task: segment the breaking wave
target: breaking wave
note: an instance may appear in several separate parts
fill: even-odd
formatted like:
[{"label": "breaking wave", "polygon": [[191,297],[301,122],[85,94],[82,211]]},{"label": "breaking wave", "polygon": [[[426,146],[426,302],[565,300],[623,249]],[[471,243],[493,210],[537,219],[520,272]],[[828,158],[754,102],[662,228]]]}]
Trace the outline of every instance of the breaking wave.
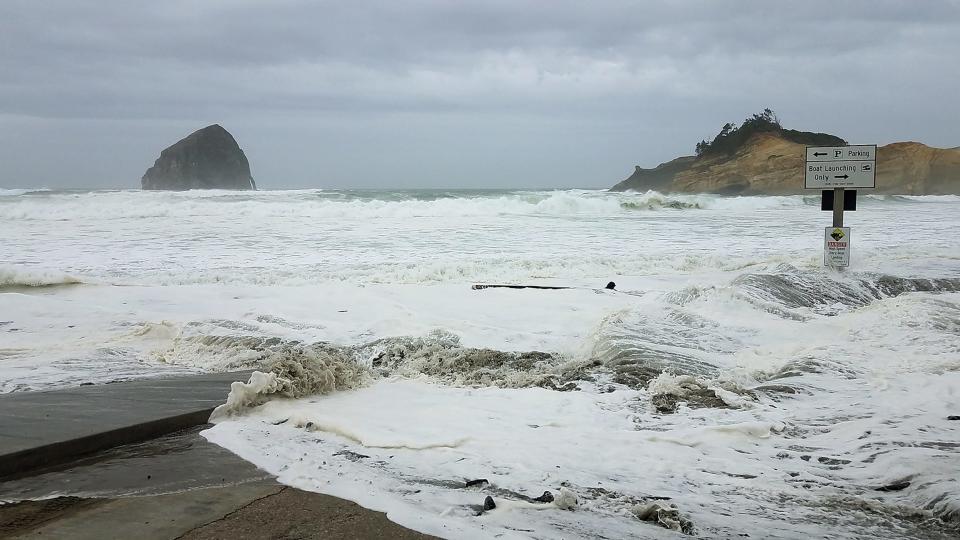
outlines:
[{"label": "breaking wave", "polygon": [[367,378],[366,373],[358,364],[336,356],[324,348],[295,346],[273,357],[267,365],[268,372],[254,371],[248,382],[237,381],[232,384],[225,403],[217,407],[212,414],[211,419],[216,419],[240,413],[247,409],[261,404],[275,397],[297,398],[312,395],[320,395],[359,387]]},{"label": "breaking wave", "polygon": [[[827,500],[851,509],[851,530],[863,530],[874,512],[886,512],[893,528],[910,525],[912,531],[945,531],[956,525],[959,505],[947,471],[960,449],[939,423],[943,416],[909,404],[901,411],[886,408],[884,399],[873,396],[875,378],[884,376],[899,389],[891,396],[923,403],[909,377],[928,376],[936,361],[923,366],[909,358],[901,361],[886,328],[868,322],[900,316],[898,323],[924,329],[925,356],[949,356],[957,351],[949,339],[960,331],[955,301],[960,282],[952,278],[926,279],[885,275],[812,273],[784,265],[763,273],[742,274],[724,287],[693,293],[682,291],[641,296],[637,306],[608,316],[596,328],[594,347],[577,358],[541,351],[510,352],[463,346],[457,336],[440,330],[421,337],[392,337],[349,346],[265,336],[254,321],[208,321],[183,328],[161,356],[165,362],[209,368],[213,365],[258,370],[247,380],[233,383],[228,399],[213,416],[218,420],[238,416],[277,397],[294,398],[391,383],[398,379],[425,379],[444,387],[524,389],[536,388],[602,395],[620,391],[633,396],[621,414],[630,415],[644,439],[654,445],[699,448],[727,437],[765,439],[764,444],[732,452],[730,471],[712,465],[685,474],[709,478],[719,475],[762,483],[794,499],[792,505],[823,505]],[[773,325],[773,333],[800,331],[806,324],[836,322],[836,317],[851,317],[838,326],[857,327],[856,321],[868,321],[861,332],[828,339],[816,346],[780,349],[759,337],[763,332],[742,322]],[[343,435],[346,454],[362,448],[395,448],[384,443],[370,443],[363,430],[346,422],[324,423],[323,418],[291,413],[270,420],[294,429]],[[737,360],[746,351],[767,356],[778,369],[737,372]],[[440,437],[403,446],[420,451],[461,439]],[[799,319],[767,316],[771,305],[802,315]],[[591,498],[577,485],[582,502],[606,509],[605,497]],[[756,503],[769,491],[748,491],[738,500]],[[760,506],[761,517],[773,519],[776,510]],[[857,402],[856,411],[831,405]],[[819,510],[815,519],[829,519],[829,512]],[[910,292],[942,293],[946,296],[914,295]],[[938,341],[925,338],[935,334],[949,334]],[[930,396],[934,403],[946,396]]]},{"label": "breaking wave", "polygon": [[578,215],[607,217],[639,211],[708,209],[737,210],[810,205],[810,201],[801,196],[763,197],[726,197],[711,195],[677,194],[667,195],[652,191],[644,193],[618,193],[584,190],[545,191],[482,192],[463,194],[446,194],[430,192],[411,192],[405,196],[380,196],[376,193],[313,190],[245,193],[215,192],[200,194],[127,191],[103,192],[49,192],[42,199],[32,198],[27,190],[11,190],[0,208],[0,219],[53,221],[96,219],[165,218],[206,216],[229,217],[233,219],[272,218],[296,215],[304,219],[348,218],[355,219],[441,217],[467,217],[508,215],[563,216]]},{"label": "breaking wave", "polygon": [[752,304],[759,309],[788,318],[804,320],[812,313],[824,315],[835,315],[841,310],[866,306],[875,301],[914,292],[935,293],[960,292],[960,278],[950,277],[935,278],[921,277],[906,277],[867,273],[852,273],[842,277],[820,270],[800,269],[788,264],[778,264],[768,272],[743,274],[737,277],[726,287],[704,287],[692,286],[666,294],[666,301],[681,306],[726,291]]},{"label": "breaking wave", "polygon": [[865,196],[868,200],[919,203],[927,202],[931,203],[954,202],[960,202],[960,195],[883,195],[869,194]]},{"label": "breaking wave", "polygon": [[[545,351],[507,351],[463,346],[457,335],[439,329],[423,337],[389,337],[354,345],[299,341],[265,334],[261,323],[274,320],[262,315],[254,322],[217,320],[189,323],[177,332],[163,325],[163,335],[170,335],[170,346],[154,354],[157,360],[169,364],[213,371],[254,369],[274,373],[278,379],[266,382],[263,392],[291,397],[355,387],[367,381],[388,377],[428,377],[445,385],[512,388],[541,387],[559,390],[574,390],[578,383],[603,381],[635,389],[645,389],[675,405],[678,399],[728,407],[750,393],[730,375],[736,355],[749,346],[756,329],[701,315],[686,305],[696,301],[709,302],[723,291],[758,310],[801,323],[815,317],[834,317],[845,310],[860,308],[873,302],[912,292],[960,292],[960,278],[913,278],[884,275],[853,275],[840,280],[813,272],[804,272],[785,264],[768,273],[742,275],[725,288],[685,289],[662,295],[662,301],[610,315],[598,324],[589,351],[573,357]],[[799,357],[749,374],[755,384],[775,393],[795,393],[799,390],[770,382],[798,373],[815,373],[825,369],[840,374],[858,375],[845,365],[831,365],[826,359]],[[948,302],[943,309],[922,313],[939,333],[958,333],[960,327]],[[157,333],[149,323],[138,333]],[[677,391],[663,391],[668,385]]]},{"label": "breaking wave", "polygon": [[80,279],[71,275],[54,271],[32,270],[28,270],[10,266],[0,266],[0,290],[24,287],[52,287],[59,286],[74,285],[84,283]]},{"label": "breaking wave", "polygon": [[[218,326],[221,330],[255,332],[256,327],[230,321],[214,321],[187,325],[171,341],[169,346],[154,353],[154,360],[178,366],[216,371],[257,370],[248,383],[237,383],[231,392],[232,396],[221,413],[234,413],[259,404],[273,397],[299,397],[353,388],[378,379],[394,377],[416,378],[425,376],[442,383],[457,386],[516,388],[541,387],[556,390],[575,390],[577,381],[591,380],[590,372],[601,364],[594,361],[571,361],[555,354],[536,351],[516,352],[462,346],[458,336],[438,330],[426,336],[385,338],[358,345],[339,345],[323,342],[309,343],[269,336],[197,333],[198,328],[210,333]],[[134,334],[153,333],[153,325],[146,323]]]},{"label": "breaking wave", "polygon": [[789,265],[781,265],[770,273],[742,275],[735,279],[732,285],[749,299],[775,303],[788,309],[809,308],[824,314],[835,314],[839,306],[854,308],[865,306],[876,300],[895,297],[910,292],[960,292],[960,278],[917,278],[870,274],[855,274],[843,279],[833,279],[823,272],[802,271]]}]

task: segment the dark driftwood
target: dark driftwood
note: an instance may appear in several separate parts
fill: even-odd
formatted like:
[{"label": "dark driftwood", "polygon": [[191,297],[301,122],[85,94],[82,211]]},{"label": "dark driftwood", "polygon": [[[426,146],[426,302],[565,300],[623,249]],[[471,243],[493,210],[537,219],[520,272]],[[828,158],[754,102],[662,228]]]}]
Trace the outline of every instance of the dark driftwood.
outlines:
[{"label": "dark driftwood", "polygon": [[471,289],[478,290],[492,288],[528,289],[545,289],[549,290],[568,289],[573,287],[559,286],[550,286],[528,285],[518,285],[496,284],[474,284]]},{"label": "dark driftwood", "polygon": [[[582,289],[582,287],[556,286],[530,285],[493,284],[474,284],[472,287],[473,290],[480,290],[490,288],[528,289],[556,290],[571,289]],[[615,282],[609,282],[604,288],[608,290],[615,290]]]}]

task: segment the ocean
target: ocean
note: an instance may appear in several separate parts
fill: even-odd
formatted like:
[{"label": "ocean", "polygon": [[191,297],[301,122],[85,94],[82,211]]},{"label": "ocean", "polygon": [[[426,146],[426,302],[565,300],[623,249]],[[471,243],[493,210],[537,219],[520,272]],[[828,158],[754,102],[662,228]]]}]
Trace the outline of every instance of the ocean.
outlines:
[{"label": "ocean", "polygon": [[[204,436],[296,487],[351,499],[413,529],[450,538],[678,538],[682,535],[767,538],[953,538],[960,531],[960,196],[863,196],[845,221],[851,229],[852,265],[844,272],[823,268],[823,237],[831,213],[820,211],[819,196],[735,197],[570,190],[485,190],[180,192],[15,190],[0,190],[0,392],[21,392],[189,373],[254,369],[261,372],[233,386]],[[476,284],[530,284],[563,289],[471,288]],[[497,507],[483,510],[488,495]]]}]

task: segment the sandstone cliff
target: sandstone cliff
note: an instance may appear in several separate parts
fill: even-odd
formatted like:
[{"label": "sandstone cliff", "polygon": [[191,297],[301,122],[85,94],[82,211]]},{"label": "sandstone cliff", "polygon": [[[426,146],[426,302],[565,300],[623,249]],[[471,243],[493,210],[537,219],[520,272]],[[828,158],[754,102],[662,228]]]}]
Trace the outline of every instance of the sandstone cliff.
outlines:
[{"label": "sandstone cliff", "polygon": [[231,134],[219,125],[215,124],[201,129],[163,150],[153,166],[146,171],[141,181],[142,189],[151,190],[226,189],[239,190],[256,189],[247,158]]},{"label": "sandstone cliff", "polygon": [[[754,134],[732,154],[693,156],[681,157],[649,170],[637,167],[633,175],[611,188],[615,191],[636,190],[640,191],[653,190],[665,192],[701,192],[727,194],[797,194],[807,192],[803,188],[805,145],[790,141],[777,132],[763,132]],[[877,148],[876,190],[866,190],[873,193],[925,195],[930,194],[960,194],[960,148],[944,149],[933,148],[917,142],[899,142]]]}]

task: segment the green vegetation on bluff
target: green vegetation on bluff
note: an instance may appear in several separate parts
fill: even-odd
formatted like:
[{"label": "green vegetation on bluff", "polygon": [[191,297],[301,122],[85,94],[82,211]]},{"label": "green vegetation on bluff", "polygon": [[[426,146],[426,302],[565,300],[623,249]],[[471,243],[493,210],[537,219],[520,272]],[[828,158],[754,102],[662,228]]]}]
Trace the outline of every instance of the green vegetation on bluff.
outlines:
[{"label": "green vegetation on bluff", "polygon": [[826,146],[848,144],[845,140],[833,135],[822,133],[806,132],[783,128],[774,112],[767,107],[761,112],[746,118],[739,127],[732,123],[726,123],[712,141],[703,140],[697,144],[695,150],[698,157],[704,157],[724,155],[732,155],[748,141],[755,133],[772,132],[789,141],[805,145]]}]

